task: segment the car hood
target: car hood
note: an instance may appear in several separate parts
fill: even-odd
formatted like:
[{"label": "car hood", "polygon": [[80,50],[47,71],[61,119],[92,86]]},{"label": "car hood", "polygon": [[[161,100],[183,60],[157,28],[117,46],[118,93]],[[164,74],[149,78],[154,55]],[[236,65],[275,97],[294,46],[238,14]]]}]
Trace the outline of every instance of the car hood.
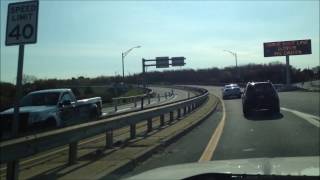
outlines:
[{"label": "car hood", "polygon": [[[24,107],[20,107],[19,112],[20,113],[31,113],[44,112],[53,110],[57,107],[53,106],[22,106]],[[0,113],[1,114],[13,114],[14,110],[14,108],[9,108],[11,109],[8,109]]]},{"label": "car hood", "polygon": [[162,167],[147,171],[129,178],[128,180],[167,179],[182,179],[193,176],[208,173],[220,173],[237,174],[258,175],[256,174],[265,175],[295,175],[300,176],[304,175],[309,176],[320,176],[319,163],[319,156],[308,157],[300,157],[278,158],[258,158],[250,159],[228,160],[224,160],[212,161],[201,163],[192,163]]}]

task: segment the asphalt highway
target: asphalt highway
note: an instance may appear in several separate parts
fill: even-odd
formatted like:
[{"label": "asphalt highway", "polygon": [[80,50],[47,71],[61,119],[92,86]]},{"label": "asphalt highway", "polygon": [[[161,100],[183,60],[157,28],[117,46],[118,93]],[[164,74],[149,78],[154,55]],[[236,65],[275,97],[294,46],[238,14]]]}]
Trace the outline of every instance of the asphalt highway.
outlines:
[{"label": "asphalt highway", "polygon": [[[272,157],[287,157],[310,156],[320,156],[319,144],[320,140],[319,127],[319,105],[319,92],[279,92],[281,108],[281,113],[278,115],[271,115],[265,112],[258,112],[249,118],[245,118],[242,113],[242,106],[241,99],[237,99],[223,100],[225,107],[225,121],[221,135],[218,139],[218,143],[215,147],[210,160],[245,159],[249,158]],[[122,177],[128,177],[154,168],[171,165],[192,162],[198,162],[200,157],[204,152],[219,123],[222,116],[222,107],[220,106],[217,111],[210,116],[200,125],[177,141],[139,165],[134,169]],[[221,97],[221,87],[204,86],[209,92]]]},{"label": "asphalt highway", "polygon": [[293,91],[291,92],[280,92],[279,94],[281,107],[283,107],[293,109],[302,112],[314,115],[319,117],[320,113],[320,92],[309,92],[297,91]]},{"label": "asphalt highway", "polygon": [[[208,160],[218,160],[241,159],[267,157],[288,157],[311,156],[320,156],[320,150],[319,145],[320,137],[319,130],[320,126],[319,109],[319,93],[315,92],[298,92],[283,92],[279,93],[281,108],[281,113],[278,115],[270,115],[264,112],[258,112],[246,119],[242,113],[242,108],[241,99],[236,99],[224,100],[208,118],[198,126],[181,138],[167,147],[160,150],[150,158],[138,165],[132,171],[128,172],[121,177],[124,178],[155,168],[165,166],[193,162],[198,162],[208,148],[212,139],[217,139],[217,144],[211,149],[212,153]],[[174,96],[167,99],[163,98],[159,103],[157,98],[153,98],[149,106],[178,100],[186,98],[189,94],[185,91],[179,90],[174,90]],[[205,86],[201,86],[208,89],[210,93],[221,97],[221,87]],[[132,103],[118,107],[119,111],[126,111],[134,108]],[[161,94],[165,92],[171,92],[171,89],[154,87],[155,92]],[[217,129],[221,130],[221,134],[216,136]],[[48,157],[40,153],[39,158]],[[47,153],[54,154],[56,150],[53,150]],[[108,113],[108,109],[104,109],[104,113]],[[115,109],[108,107],[111,111]]]}]

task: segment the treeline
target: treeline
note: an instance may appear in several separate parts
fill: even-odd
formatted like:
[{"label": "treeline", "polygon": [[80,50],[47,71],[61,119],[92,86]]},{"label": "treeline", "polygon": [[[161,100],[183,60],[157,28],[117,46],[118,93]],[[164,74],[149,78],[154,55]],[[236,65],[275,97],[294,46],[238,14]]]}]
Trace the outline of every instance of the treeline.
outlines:
[{"label": "treeline", "polygon": [[[267,64],[250,64],[237,67],[227,67],[222,69],[216,68],[200,69],[196,70],[192,69],[157,72],[149,72],[144,76],[148,84],[159,83],[186,84],[219,84],[235,82],[240,83],[245,83],[249,81],[265,81],[269,80],[274,83],[286,83],[286,65],[279,63],[271,63]],[[299,69],[292,67],[290,72],[291,76],[291,82],[293,83],[313,80],[320,79],[319,70],[320,66],[310,69]],[[141,74],[136,74],[126,78],[126,82],[136,83],[141,82],[143,78]]]},{"label": "treeline", "polygon": [[[94,78],[87,78],[82,76],[75,78],[75,77],[68,79],[38,79],[34,76],[26,75],[23,78],[23,95],[36,90],[56,88],[71,88],[78,98],[86,98],[94,95],[101,96],[104,102],[110,102],[112,97],[118,96],[124,93],[127,87],[126,84],[142,84],[145,79],[147,84],[206,84],[211,85],[227,83],[245,83],[249,81],[265,81],[269,80],[275,83],[285,83],[286,79],[286,65],[279,63],[271,63],[267,64],[250,64],[237,67],[227,67],[222,69],[216,68],[200,69],[196,70],[192,69],[177,70],[158,72],[157,71],[149,72],[143,75],[141,73],[128,76],[124,79],[120,76],[102,76]],[[290,72],[292,83],[308,81],[318,79],[320,79],[320,65],[311,69],[300,69],[292,67]],[[15,87],[13,84],[9,83],[0,82],[0,110],[12,105],[15,92]]]}]

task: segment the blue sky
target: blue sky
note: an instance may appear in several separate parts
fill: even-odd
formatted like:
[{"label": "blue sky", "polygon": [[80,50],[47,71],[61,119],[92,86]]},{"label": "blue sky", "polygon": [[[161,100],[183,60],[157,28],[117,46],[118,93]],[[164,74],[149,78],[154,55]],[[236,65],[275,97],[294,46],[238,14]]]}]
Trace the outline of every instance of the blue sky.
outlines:
[{"label": "blue sky", "polygon": [[[312,55],[290,56],[290,62],[294,67],[301,68],[313,67],[319,64],[319,1],[290,1],[286,0],[280,1],[180,1],[115,1],[63,0],[59,1],[47,0],[40,0],[38,31],[38,43],[25,46],[24,69],[25,74],[34,75],[39,78],[66,78],[82,76],[93,77],[104,75],[122,74],[121,63],[121,53],[134,46],[141,45],[140,49],[134,49],[125,59],[125,74],[141,73],[141,58],[150,59],[159,56],[185,56],[187,65],[182,68],[202,68],[231,66],[235,64],[233,56],[223,51],[225,49],[238,52],[238,64],[259,63],[266,63],[274,61],[280,61],[285,63],[285,57],[275,57],[267,58],[263,57],[263,42],[291,40],[306,39],[312,39]],[[1,81],[15,82],[18,54],[18,46],[5,46],[5,35],[7,8],[8,3],[16,1],[1,0]],[[154,67],[147,70],[155,70]]]}]

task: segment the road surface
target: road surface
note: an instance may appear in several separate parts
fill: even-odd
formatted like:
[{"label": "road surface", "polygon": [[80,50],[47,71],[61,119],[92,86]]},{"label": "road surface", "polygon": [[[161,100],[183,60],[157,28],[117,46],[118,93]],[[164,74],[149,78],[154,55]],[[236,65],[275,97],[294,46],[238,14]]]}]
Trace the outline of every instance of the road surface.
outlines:
[{"label": "road surface", "polygon": [[[218,143],[210,160],[241,159],[263,157],[277,157],[316,156],[320,156],[319,141],[319,109],[319,93],[315,92],[283,92],[279,94],[281,105],[281,114],[275,116],[266,114],[263,112],[257,113],[253,116],[249,118],[245,118],[242,113],[242,108],[241,99],[224,100],[226,111],[226,117],[224,126]],[[193,162],[197,162],[203,153],[210,139],[219,123],[222,114],[220,106],[217,112],[213,114],[199,126],[183,137],[179,140],[153,156],[122,177],[128,177],[158,167],[177,164]],[[221,87],[206,87],[210,92],[221,97]]]}]

